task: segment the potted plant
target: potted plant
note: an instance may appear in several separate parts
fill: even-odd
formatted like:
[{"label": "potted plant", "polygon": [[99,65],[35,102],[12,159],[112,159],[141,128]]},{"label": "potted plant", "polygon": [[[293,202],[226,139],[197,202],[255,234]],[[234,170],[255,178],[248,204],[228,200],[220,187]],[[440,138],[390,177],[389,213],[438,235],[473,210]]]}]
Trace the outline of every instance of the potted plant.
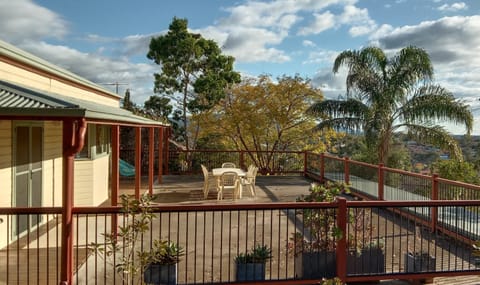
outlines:
[{"label": "potted plant", "polygon": [[480,240],[478,240],[474,242],[472,246],[473,248],[472,255],[474,258],[474,263],[477,268],[480,267]]},{"label": "potted plant", "polygon": [[141,253],[141,259],[144,265],[144,282],[150,284],[176,284],[177,274],[177,264],[184,253],[183,248],[171,241],[163,240],[154,240],[150,251]]},{"label": "potted plant", "polygon": [[417,251],[408,251],[405,255],[404,263],[405,268],[405,272],[415,272],[436,271],[436,260],[435,256],[430,255],[430,253],[425,251],[415,252]]},{"label": "potted plant", "polygon": [[[176,265],[183,254],[183,248],[171,241],[157,240],[153,240],[150,251],[140,250],[146,246],[144,243],[142,248],[142,238],[150,229],[151,220],[156,217],[151,208],[152,202],[156,197],[146,194],[137,199],[133,199],[126,195],[120,195],[122,208],[121,211],[124,215],[125,222],[116,231],[109,234],[104,234],[104,241],[90,244],[90,249],[97,252],[100,256],[105,258],[116,270],[125,284],[138,284],[141,280],[140,276],[143,272],[144,281],[148,283],[161,284],[176,284],[176,278],[177,274]],[[162,280],[158,282],[155,280]]]},{"label": "potted plant", "polygon": [[272,253],[270,248],[266,245],[255,245],[251,250],[244,253],[240,253],[235,257],[236,273],[236,281],[252,281],[265,280],[265,267],[266,261],[272,257]]},{"label": "potted plant", "polygon": [[404,268],[405,272],[417,272],[436,271],[436,257],[432,255],[422,247],[422,240],[421,242],[422,230],[418,225],[415,229],[415,239],[413,243],[409,247],[407,253],[405,253],[404,262]]},{"label": "potted plant", "polygon": [[142,272],[143,266],[141,255],[144,254],[138,249],[141,245],[141,237],[150,229],[149,225],[155,216],[151,211],[151,204],[155,197],[147,194],[141,196],[140,199],[134,199],[124,194],[120,196],[122,208],[121,211],[124,216],[124,223],[114,232],[107,234],[102,234],[104,237],[104,242],[90,243],[90,249],[99,253],[99,256],[105,258],[108,263],[115,267],[116,271],[125,284],[133,284],[139,280],[138,276]]},{"label": "potted plant", "polygon": [[[296,278],[311,279],[332,278],[336,276],[336,260],[335,256],[336,242],[343,234],[336,224],[336,210],[333,208],[322,208],[310,209],[303,209],[299,214],[303,215],[303,231],[294,233],[289,242],[289,251],[295,256],[295,264],[294,269]],[[343,183],[327,182],[323,184],[312,183],[309,190],[310,194],[301,196],[296,200],[299,202],[334,202],[339,195],[343,193],[349,193],[348,187]]]},{"label": "potted plant", "polygon": [[377,273],[385,273],[385,265],[384,242],[382,238],[378,237],[372,237],[372,233],[374,232],[374,227],[371,222],[371,209],[363,208],[354,208],[349,211],[350,224],[349,222],[350,232],[347,238],[348,253],[347,260],[347,273],[352,274]]}]

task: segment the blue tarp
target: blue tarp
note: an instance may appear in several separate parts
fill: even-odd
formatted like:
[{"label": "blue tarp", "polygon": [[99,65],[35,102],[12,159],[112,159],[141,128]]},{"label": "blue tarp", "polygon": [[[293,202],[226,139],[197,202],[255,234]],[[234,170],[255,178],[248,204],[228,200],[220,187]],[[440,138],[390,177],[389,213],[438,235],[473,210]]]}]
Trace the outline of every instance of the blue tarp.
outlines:
[{"label": "blue tarp", "polygon": [[135,176],[135,167],[127,162],[121,159],[119,159],[119,171],[121,176],[127,176],[125,177]]}]

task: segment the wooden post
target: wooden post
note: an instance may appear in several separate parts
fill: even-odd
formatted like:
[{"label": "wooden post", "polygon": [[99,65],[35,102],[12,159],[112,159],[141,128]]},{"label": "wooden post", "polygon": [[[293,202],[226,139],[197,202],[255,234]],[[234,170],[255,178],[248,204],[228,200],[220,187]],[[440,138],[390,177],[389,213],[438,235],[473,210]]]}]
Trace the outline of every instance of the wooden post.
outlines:
[{"label": "wooden post", "polygon": [[381,162],[378,166],[378,200],[384,200],[384,164],[382,163]]},{"label": "wooden post", "polygon": [[[439,189],[438,174],[433,174],[432,177],[432,187],[431,200],[438,200],[439,198]],[[436,231],[436,227],[438,218],[438,209],[437,207],[433,207],[430,209],[431,213],[431,224],[430,229],[432,233]]]},{"label": "wooden post", "polygon": [[138,199],[140,198],[141,176],[141,157],[142,153],[141,142],[141,127],[136,127],[135,130],[135,182],[135,198]]},{"label": "wooden post", "polygon": [[168,168],[169,160],[169,138],[171,134],[171,127],[167,129],[166,128],[166,133],[164,136],[164,146],[165,151],[164,160],[164,171],[165,175],[168,175],[169,173],[169,166]]},{"label": "wooden post", "polygon": [[[111,198],[111,206],[118,206],[119,186],[120,185],[119,180],[119,157],[120,135],[120,125],[114,125],[111,127],[112,147],[112,165]],[[117,215],[112,213],[111,220],[111,233],[116,237],[117,229]]]},{"label": "wooden post", "polygon": [[246,169],[244,159],[244,151],[242,150],[240,150],[240,155],[239,160],[240,160],[239,162],[240,168]]},{"label": "wooden post", "polygon": [[325,178],[324,175],[325,177],[325,155],[326,154],[322,153],[320,155],[320,183],[323,183]]},{"label": "wooden post", "polygon": [[119,137],[120,129],[119,125],[111,125],[112,147],[112,177],[111,186],[112,190],[111,195],[111,206],[117,206],[118,195],[119,187],[119,144],[120,146]]},{"label": "wooden post", "polygon": [[304,152],[304,161],[303,172],[303,176],[306,177],[307,173],[308,162],[307,161],[308,155],[306,149]]},{"label": "wooden post", "polygon": [[163,161],[164,137],[163,133],[164,131],[164,127],[160,127],[162,128],[158,128],[158,183],[160,184],[162,183],[163,171]]},{"label": "wooden post", "polygon": [[154,152],[155,154],[154,145],[154,128],[150,126],[149,131],[149,155],[148,172],[149,190],[149,194],[152,195],[153,193],[153,188],[154,168]]},{"label": "wooden post", "polygon": [[349,159],[350,158],[346,157],[344,159],[344,180],[345,184],[349,185]]}]

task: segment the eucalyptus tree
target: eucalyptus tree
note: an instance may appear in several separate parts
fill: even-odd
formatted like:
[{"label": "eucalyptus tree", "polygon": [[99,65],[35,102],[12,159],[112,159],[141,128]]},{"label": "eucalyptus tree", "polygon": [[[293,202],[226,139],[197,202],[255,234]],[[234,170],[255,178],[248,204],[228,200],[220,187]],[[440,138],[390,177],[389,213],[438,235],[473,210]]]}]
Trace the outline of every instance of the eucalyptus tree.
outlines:
[{"label": "eucalyptus tree", "polygon": [[369,148],[376,150],[378,161],[385,164],[389,155],[393,133],[400,131],[406,131],[411,137],[419,142],[431,144],[450,151],[451,156],[462,160],[461,150],[452,136],[438,123],[448,122],[464,126],[468,135],[472,131],[473,116],[465,104],[455,99],[452,93],[439,85],[432,82],[434,72],[430,58],[426,51],[417,47],[410,46],[402,49],[392,57],[388,58],[382,49],[375,47],[367,47],[360,50],[345,50],[336,57],[333,68],[333,73],[338,73],[339,69],[344,66],[348,69],[346,80],[347,97],[343,100],[328,100],[317,102],[310,106],[307,113],[317,116],[320,121],[316,128],[318,130],[333,128],[339,130],[352,130],[362,132]]},{"label": "eucalyptus tree", "polygon": [[147,56],[157,64],[161,66],[161,72],[155,74],[154,91],[167,96],[174,100],[174,114],[179,114],[183,131],[181,138],[187,149],[194,148],[198,132],[188,133],[189,127],[189,116],[209,109],[225,96],[225,89],[231,84],[240,81],[240,74],[233,70],[234,57],[223,55],[215,41],[205,39],[199,34],[188,32],[188,20],[174,17],[166,34],[151,39]]}]

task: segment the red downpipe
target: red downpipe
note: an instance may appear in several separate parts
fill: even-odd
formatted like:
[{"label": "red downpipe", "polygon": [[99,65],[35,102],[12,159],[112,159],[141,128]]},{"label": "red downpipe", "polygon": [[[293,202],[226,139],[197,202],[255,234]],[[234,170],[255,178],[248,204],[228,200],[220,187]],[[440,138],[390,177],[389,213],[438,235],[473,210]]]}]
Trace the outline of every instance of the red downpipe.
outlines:
[{"label": "red downpipe", "polygon": [[61,258],[62,262],[61,269],[61,285],[68,285],[72,284],[73,274],[73,215],[72,217],[74,186],[74,156],[83,148],[84,144],[85,136],[87,125],[85,118],[79,119],[68,119],[63,121],[63,160],[64,164],[63,169],[63,196],[62,219],[62,239]]}]

